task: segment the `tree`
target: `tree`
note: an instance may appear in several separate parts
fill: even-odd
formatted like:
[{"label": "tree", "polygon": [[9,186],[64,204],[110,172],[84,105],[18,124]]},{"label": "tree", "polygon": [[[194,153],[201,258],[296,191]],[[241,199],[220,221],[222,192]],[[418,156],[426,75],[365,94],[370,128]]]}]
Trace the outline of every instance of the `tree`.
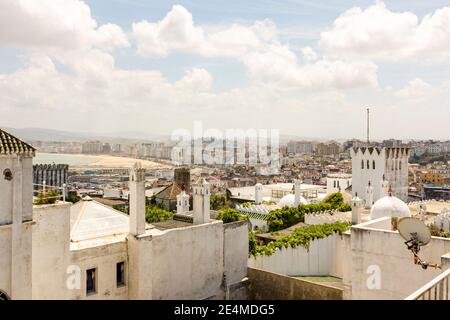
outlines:
[{"label": "tree", "polygon": [[173,218],[173,214],[172,213],[161,208],[155,205],[147,205],[146,208],[146,220],[148,223],[152,223],[159,222],[172,219]]},{"label": "tree", "polygon": [[238,211],[236,209],[230,208],[227,208],[219,210],[218,219],[222,220],[225,223],[229,223],[237,221],[246,219],[246,216],[242,214]]},{"label": "tree", "polygon": [[222,194],[214,193],[216,194],[211,194],[210,201],[210,206],[212,210],[218,210],[231,207],[231,202],[227,199],[226,194]]}]

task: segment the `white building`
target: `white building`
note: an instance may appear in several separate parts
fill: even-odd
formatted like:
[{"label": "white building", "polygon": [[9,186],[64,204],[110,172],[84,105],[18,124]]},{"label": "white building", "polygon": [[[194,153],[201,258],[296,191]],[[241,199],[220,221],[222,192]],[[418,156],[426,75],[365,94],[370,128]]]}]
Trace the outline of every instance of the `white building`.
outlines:
[{"label": "white building", "polygon": [[[409,149],[405,147],[379,148],[377,147],[359,147],[351,149],[352,165],[352,196],[354,197],[356,194],[366,202],[366,207],[370,207],[375,202],[386,194],[386,180],[389,187],[393,190],[393,195],[406,202],[408,195],[408,165]],[[369,181],[373,191],[372,200],[370,204],[368,191]]]},{"label": "white building", "polygon": [[32,159],[35,149],[0,129],[0,295],[15,299],[197,299],[242,298],[241,294],[246,283],[248,250],[248,221],[243,221],[227,224],[209,217],[209,206],[196,206],[195,201],[206,202],[207,186],[198,186],[201,193],[194,199],[194,215],[180,215],[172,220],[151,224],[145,222],[145,202],[144,177],[142,169],[136,166],[130,172],[130,216],[88,198],[75,204],[59,201],[54,204],[32,206]]},{"label": "white building", "polygon": [[351,174],[340,173],[336,173],[334,174],[328,174],[326,179],[327,183],[327,194],[329,194],[337,192],[342,192],[344,191],[352,185],[352,178]]}]

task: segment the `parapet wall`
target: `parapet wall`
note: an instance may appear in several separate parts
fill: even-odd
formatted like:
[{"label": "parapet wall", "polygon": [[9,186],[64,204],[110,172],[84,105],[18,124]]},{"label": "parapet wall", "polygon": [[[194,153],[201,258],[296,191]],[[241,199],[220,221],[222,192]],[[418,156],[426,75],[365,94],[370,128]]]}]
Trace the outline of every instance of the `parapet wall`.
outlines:
[{"label": "parapet wall", "polygon": [[248,298],[252,300],[343,300],[343,289],[299,279],[268,271],[249,267],[248,270],[249,283]]}]

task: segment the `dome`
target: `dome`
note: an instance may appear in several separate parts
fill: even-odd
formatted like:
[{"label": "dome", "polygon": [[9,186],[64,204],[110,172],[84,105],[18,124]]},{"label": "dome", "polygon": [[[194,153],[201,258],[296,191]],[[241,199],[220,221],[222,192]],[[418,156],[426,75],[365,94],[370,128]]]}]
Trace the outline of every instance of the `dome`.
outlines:
[{"label": "dome", "polygon": [[370,216],[370,220],[377,219],[383,217],[410,217],[411,215],[410,210],[406,203],[394,196],[386,196],[382,198],[375,202],[371,209]]},{"label": "dome", "polygon": [[[286,195],[282,198],[280,200],[278,203],[278,206],[281,207],[287,206],[291,207],[295,207],[295,195],[291,193]],[[308,204],[307,200],[304,197],[300,196],[300,203],[298,204]]]}]

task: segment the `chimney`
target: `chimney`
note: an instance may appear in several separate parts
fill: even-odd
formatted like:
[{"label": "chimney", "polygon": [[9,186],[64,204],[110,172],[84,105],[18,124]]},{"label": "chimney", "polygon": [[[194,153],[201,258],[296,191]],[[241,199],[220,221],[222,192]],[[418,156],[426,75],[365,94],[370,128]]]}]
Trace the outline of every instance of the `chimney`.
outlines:
[{"label": "chimney", "polygon": [[365,206],[366,209],[370,209],[372,207],[373,201],[373,188],[371,184],[371,183],[370,179],[366,188]]},{"label": "chimney", "polygon": [[358,196],[357,193],[356,193],[354,198],[353,198],[351,202],[352,204],[352,223],[353,225],[360,224],[361,222],[361,209],[363,202]]},{"label": "chimney", "polygon": [[261,183],[257,183],[255,186],[255,203],[256,205],[260,205],[262,202],[262,185]]},{"label": "chimney", "polygon": [[129,226],[129,230],[130,234],[137,236],[145,233],[145,169],[141,167],[140,163],[136,162],[130,171],[129,186],[129,217],[130,221]]},{"label": "chimney", "polygon": [[177,196],[177,212],[178,214],[189,211],[189,194],[188,196],[184,190],[179,194]]},{"label": "chimney", "polygon": [[207,181],[203,179],[199,179],[193,187],[193,209],[194,213],[193,220],[194,225],[206,223],[210,221],[210,185]]},{"label": "chimney", "polygon": [[301,184],[301,180],[297,179],[295,179],[294,182],[294,193],[295,197],[294,204],[297,208],[300,203],[301,195],[300,196]]}]

